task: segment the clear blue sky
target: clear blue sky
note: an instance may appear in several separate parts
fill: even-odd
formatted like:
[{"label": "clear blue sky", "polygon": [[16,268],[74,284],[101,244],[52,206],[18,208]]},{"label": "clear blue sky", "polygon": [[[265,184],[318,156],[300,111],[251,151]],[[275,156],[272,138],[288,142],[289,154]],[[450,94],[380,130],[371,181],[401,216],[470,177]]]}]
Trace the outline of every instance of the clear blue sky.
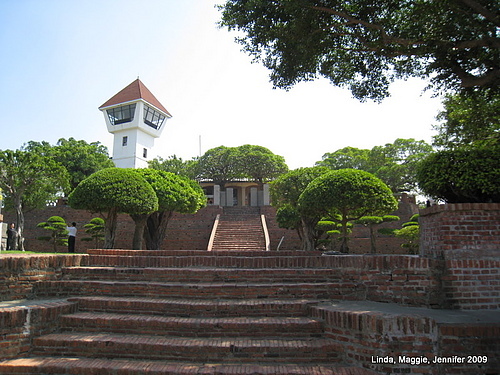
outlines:
[{"label": "clear blue sky", "polygon": [[139,77],[174,117],[167,122],[161,138],[156,140],[153,154],[165,157],[175,154],[187,160],[198,155],[200,135],[202,153],[212,147],[254,144],[267,147],[276,154],[284,156],[290,168],[314,165],[324,154],[346,146],[369,148],[391,142],[398,138],[413,138],[431,141],[436,115],[441,108],[441,100],[421,91],[427,84],[419,79],[392,84],[392,97],[381,103],[358,103],[348,91],[334,87],[324,80],[299,84],[290,91],[274,90],[269,82],[268,71],[242,52],[234,40],[235,35],[216,27],[220,12],[214,7],[223,0],[0,0],[0,98],[3,109],[0,121],[0,149],[17,149],[30,140],[56,142],[60,137],[102,142],[112,154],[112,135],[107,132],[103,116],[98,107],[120,90]]}]

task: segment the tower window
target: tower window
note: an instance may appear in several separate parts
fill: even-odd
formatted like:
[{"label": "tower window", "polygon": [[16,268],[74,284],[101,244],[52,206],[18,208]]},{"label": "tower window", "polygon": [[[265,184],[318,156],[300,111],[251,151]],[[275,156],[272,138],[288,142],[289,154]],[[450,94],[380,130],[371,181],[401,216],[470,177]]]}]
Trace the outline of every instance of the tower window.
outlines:
[{"label": "tower window", "polygon": [[161,126],[165,118],[165,116],[159,112],[150,107],[145,105],[144,112],[144,122],[155,129],[159,129]]},{"label": "tower window", "polygon": [[143,148],[143,158],[147,158],[147,149],[145,148]]},{"label": "tower window", "polygon": [[122,139],[122,146],[127,146],[128,140],[128,136],[124,136]]},{"label": "tower window", "polygon": [[112,125],[117,125],[122,123],[131,122],[134,118],[136,104],[126,105],[114,108],[108,109],[107,112],[110,121]]}]

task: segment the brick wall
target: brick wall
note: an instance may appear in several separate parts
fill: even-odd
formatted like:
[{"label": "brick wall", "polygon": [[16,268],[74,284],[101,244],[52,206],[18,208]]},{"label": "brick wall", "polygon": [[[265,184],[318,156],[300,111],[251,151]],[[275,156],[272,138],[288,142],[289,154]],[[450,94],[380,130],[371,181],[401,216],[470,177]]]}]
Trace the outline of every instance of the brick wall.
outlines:
[{"label": "brick wall", "polygon": [[428,257],[451,259],[464,258],[491,257],[498,258],[500,254],[500,203],[489,204],[479,203],[468,203],[466,204],[454,204],[438,205],[421,210],[420,214],[421,246],[421,255]]},{"label": "brick wall", "polygon": [[421,256],[444,260],[444,268],[442,272],[443,292],[450,307],[461,309],[500,309],[500,204],[474,204],[451,204],[435,206],[422,210],[420,218],[421,240]]},{"label": "brick wall", "polygon": [[[52,244],[37,238],[48,235],[47,231],[37,227],[38,223],[46,221],[50,216],[61,216],[67,223],[76,222],[78,230],[76,246],[76,252],[83,253],[95,247],[94,241],[88,242],[81,240],[86,236],[83,226],[89,222],[93,217],[98,217],[98,214],[82,210],[76,210],[66,205],[58,205],[26,213],[25,218],[25,250],[40,252],[52,252]],[[214,206],[210,206],[202,209],[197,214],[181,214],[175,213],[171,219],[167,231],[167,237],[163,245],[162,249],[199,250],[205,250],[207,247],[213,223],[217,214],[222,212],[221,208]],[[129,215],[119,214],[115,244],[115,248],[131,249],[134,227],[134,223]],[[15,221],[14,215],[10,212],[4,216],[6,221]],[[66,252],[67,248],[60,246],[57,252]]]},{"label": "brick wall", "polygon": [[[161,249],[174,250],[206,250],[208,243],[213,223],[217,214],[222,213],[222,208],[217,206],[208,206],[193,214],[174,214],[167,229],[167,237]],[[81,239],[86,237],[83,226],[99,214],[81,210],[75,210],[64,204],[26,213],[25,218],[25,248],[30,251],[41,252],[52,252],[52,245],[45,241],[38,240],[39,237],[47,236],[49,232],[37,227],[38,223],[45,221],[52,216],[60,216],[65,219],[67,223],[76,222],[78,230],[76,246],[76,251],[82,253],[91,248],[95,248],[94,242],[86,242]],[[303,247],[296,231],[279,228],[276,219],[276,209],[271,206],[262,206],[260,212],[266,216],[266,221],[268,226],[272,250],[276,250],[282,238],[281,250],[299,250]],[[134,224],[129,215],[121,214],[118,220],[115,248],[131,248]],[[368,228],[356,225],[351,236],[350,247],[352,254],[362,254],[370,252],[370,242]],[[401,239],[379,234],[377,240],[378,253],[391,254],[406,254],[408,250],[401,248]],[[407,221],[416,211],[416,205],[406,202],[400,202],[399,208],[394,214],[401,217],[401,221],[390,223],[384,223],[380,227],[400,228],[402,223]],[[5,222],[16,221],[13,212],[5,213]],[[66,247],[59,247],[57,252],[66,252]]]},{"label": "brick wall", "polygon": [[[500,343],[500,325],[468,323],[441,323],[433,317],[416,314],[408,315],[394,311],[372,311],[365,305],[356,308],[356,305],[339,307],[334,303],[327,305],[312,307],[311,315],[325,321],[325,334],[335,341],[343,362],[372,369],[382,374],[404,373],[409,374],[430,374],[437,375],[446,374],[461,375],[498,374]],[[459,357],[465,360],[465,363],[442,364],[432,363],[435,357]],[[409,363],[399,362],[400,356],[404,356]],[[392,359],[394,363],[387,363],[383,360]]]},{"label": "brick wall", "polygon": [[0,256],[0,301],[8,301],[25,299],[31,296],[33,289],[33,284],[39,281],[52,280],[60,279],[62,267],[73,266],[78,266],[84,264],[85,260],[88,256],[83,254],[67,255],[50,255],[42,254],[40,255],[29,255],[31,256],[18,255]]},{"label": "brick wall", "polygon": [[61,314],[68,314],[76,311],[77,304],[61,300],[57,301],[35,302],[9,306],[0,306],[0,361],[21,356],[26,355],[31,351],[32,343],[33,338],[44,334],[48,334],[57,330],[59,326],[59,322]]}]

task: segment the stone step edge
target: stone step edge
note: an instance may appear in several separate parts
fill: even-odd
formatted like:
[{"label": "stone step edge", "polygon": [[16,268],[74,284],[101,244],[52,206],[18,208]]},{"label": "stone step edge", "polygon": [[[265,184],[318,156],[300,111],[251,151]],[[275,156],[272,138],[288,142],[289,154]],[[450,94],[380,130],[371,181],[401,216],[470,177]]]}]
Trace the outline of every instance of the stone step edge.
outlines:
[{"label": "stone step edge", "polygon": [[20,358],[0,362],[0,374],[9,374],[9,369],[16,374],[59,374],[86,375],[90,373],[104,375],[113,375],[118,373],[122,375],[139,375],[143,374],[154,375],[192,375],[196,374],[245,375],[293,375],[297,374],[326,375],[376,375],[376,373],[367,369],[319,364],[314,365],[288,364],[273,365],[269,364],[253,364],[227,363],[223,364],[215,363],[196,364],[192,363],[165,361],[149,361],[111,359],[107,360],[75,357],[37,357],[33,358]]},{"label": "stone step edge", "polygon": [[185,337],[195,336],[200,337],[236,337],[240,336],[257,337],[290,337],[294,335],[302,337],[323,337],[323,326],[320,320],[307,317],[183,317],[167,317],[136,314],[93,312],[80,312],[60,316],[60,326],[64,331],[95,332],[112,332],[121,333],[129,331],[133,333],[161,335],[175,335]]},{"label": "stone step edge", "polygon": [[182,316],[212,316],[216,314],[220,316],[274,316],[286,314],[296,316],[306,316],[310,313],[310,309],[323,301],[312,299],[219,299],[215,300],[199,299],[159,298],[121,297],[82,296],[68,298],[68,301],[77,304],[80,311],[110,312],[125,311],[130,314],[172,316],[172,310],[175,316],[179,316],[177,309],[182,308]]}]

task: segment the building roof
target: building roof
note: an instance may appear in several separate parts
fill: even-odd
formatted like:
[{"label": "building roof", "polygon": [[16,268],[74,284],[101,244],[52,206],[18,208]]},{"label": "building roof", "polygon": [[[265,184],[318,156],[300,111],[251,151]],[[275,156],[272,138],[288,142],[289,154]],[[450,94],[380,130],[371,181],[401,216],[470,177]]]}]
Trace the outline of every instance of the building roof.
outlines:
[{"label": "building roof", "polygon": [[171,116],[169,112],[166,109],[143,83],[138,79],[137,79],[120,91],[99,107],[99,109],[116,105],[140,99],[142,99],[157,108],[164,112],[169,116]]}]

